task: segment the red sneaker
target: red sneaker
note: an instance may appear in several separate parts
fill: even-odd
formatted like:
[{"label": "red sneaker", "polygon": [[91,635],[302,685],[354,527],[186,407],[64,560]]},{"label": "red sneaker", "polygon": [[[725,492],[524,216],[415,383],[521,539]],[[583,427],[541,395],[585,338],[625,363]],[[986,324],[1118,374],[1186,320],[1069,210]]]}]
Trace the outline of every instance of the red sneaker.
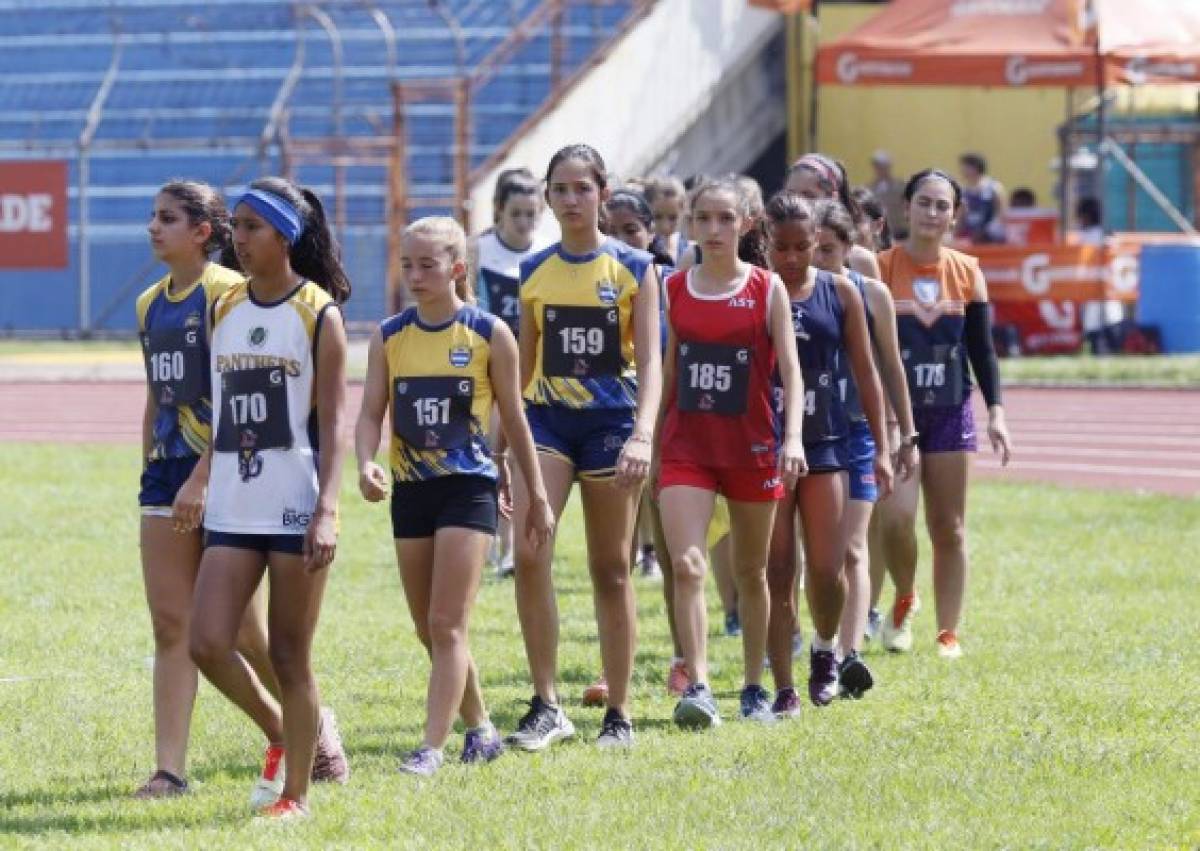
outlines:
[{"label": "red sneaker", "polygon": [[288,798],[281,797],[272,804],[258,811],[259,818],[281,821],[302,820],[310,817],[310,812],[306,806]]},{"label": "red sneaker", "polygon": [[270,745],[266,750],[263,769],[252,790],[250,800],[252,809],[257,810],[272,806],[279,800],[283,789],[286,772],[284,748],[280,745]]}]

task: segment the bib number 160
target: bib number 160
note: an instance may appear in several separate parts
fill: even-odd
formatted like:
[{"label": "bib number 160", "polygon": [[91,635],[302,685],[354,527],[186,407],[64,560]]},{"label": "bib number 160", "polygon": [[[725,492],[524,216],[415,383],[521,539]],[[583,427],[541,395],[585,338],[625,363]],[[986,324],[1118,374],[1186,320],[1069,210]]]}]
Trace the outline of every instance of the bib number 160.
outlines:
[{"label": "bib number 160", "polygon": [[161,382],[176,381],[182,381],[185,373],[184,355],[182,351],[163,351],[151,355],[149,359],[152,375],[152,380]]},{"label": "bib number 160", "polygon": [[267,401],[264,393],[258,392],[232,395],[229,399],[232,420],[235,425],[240,426],[250,423],[264,423],[267,418]]},{"label": "bib number 160", "polygon": [[562,352],[569,355],[600,355],[604,350],[604,332],[602,327],[567,327],[560,329],[559,333],[562,343]]}]

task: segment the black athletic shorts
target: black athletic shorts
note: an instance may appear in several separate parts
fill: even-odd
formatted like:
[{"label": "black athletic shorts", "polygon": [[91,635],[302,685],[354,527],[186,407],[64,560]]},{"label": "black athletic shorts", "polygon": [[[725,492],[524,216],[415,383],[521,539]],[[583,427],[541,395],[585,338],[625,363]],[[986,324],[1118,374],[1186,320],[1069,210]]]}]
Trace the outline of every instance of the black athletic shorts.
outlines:
[{"label": "black athletic shorts", "polygon": [[470,475],[450,475],[422,481],[394,483],[391,504],[391,513],[394,539],[433,537],[438,529],[448,527],[461,527],[495,535],[498,519],[497,483],[493,478]]},{"label": "black athletic shorts", "polygon": [[204,544],[206,548],[218,546],[257,551],[266,554],[272,552],[295,555],[303,554],[304,535],[288,534],[254,534],[234,533],[206,530]]}]

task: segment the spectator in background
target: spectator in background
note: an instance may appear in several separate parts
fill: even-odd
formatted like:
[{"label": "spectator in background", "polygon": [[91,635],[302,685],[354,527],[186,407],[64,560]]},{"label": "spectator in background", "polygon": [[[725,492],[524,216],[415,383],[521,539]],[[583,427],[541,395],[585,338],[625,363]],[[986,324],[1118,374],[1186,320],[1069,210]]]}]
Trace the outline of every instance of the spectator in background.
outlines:
[{"label": "spectator in background", "polygon": [[[1087,300],[1082,307],[1081,322],[1084,336],[1095,356],[1121,352],[1124,305],[1117,299]],[[1101,246],[1105,244],[1106,236],[1102,221],[1102,210],[1100,202],[1095,197],[1083,197],[1077,203],[1075,209],[1075,229],[1072,240],[1081,245]]]},{"label": "spectator in background", "polygon": [[884,210],[891,236],[896,239],[904,239],[907,235],[908,227],[903,192],[904,184],[892,175],[892,159],[887,151],[881,149],[875,151],[871,159],[874,176],[868,187]]},{"label": "spectator in background", "polygon": [[971,152],[959,157],[960,173],[963,183],[963,202],[965,210],[959,221],[956,237],[975,244],[1004,242],[1003,218],[1007,206],[1005,189],[1001,183],[987,174],[987,161],[981,154]]},{"label": "spectator in background", "polygon": [[1037,200],[1035,192],[1030,188],[1022,186],[1013,190],[1009,198],[1009,209],[1028,209],[1037,207]]}]

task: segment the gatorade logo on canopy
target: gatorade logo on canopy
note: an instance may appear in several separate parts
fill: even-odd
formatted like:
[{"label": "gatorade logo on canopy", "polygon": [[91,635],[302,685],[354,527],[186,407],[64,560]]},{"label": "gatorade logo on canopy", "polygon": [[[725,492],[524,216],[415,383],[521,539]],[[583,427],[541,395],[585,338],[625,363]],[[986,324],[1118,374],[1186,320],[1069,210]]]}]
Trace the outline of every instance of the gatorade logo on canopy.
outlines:
[{"label": "gatorade logo on canopy", "polygon": [[1069,78],[1076,78],[1084,73],[1084,64],[1078,61],[1040,62],[1032,62],[1023,56],[1012,56],[1007,61],[1005,67],[1005,77],[1008,83],[1015,86],[1021,86],[1038,79]]},{"label": "gatorade logo on canopy", "polygon": [[896,60],[860,60],[856,54],[848,52],[838,57],[836,65],[837,76],[844,83],[851,84],[862,78],[909,79],[913,74],[913,66],[911,62]]}]

